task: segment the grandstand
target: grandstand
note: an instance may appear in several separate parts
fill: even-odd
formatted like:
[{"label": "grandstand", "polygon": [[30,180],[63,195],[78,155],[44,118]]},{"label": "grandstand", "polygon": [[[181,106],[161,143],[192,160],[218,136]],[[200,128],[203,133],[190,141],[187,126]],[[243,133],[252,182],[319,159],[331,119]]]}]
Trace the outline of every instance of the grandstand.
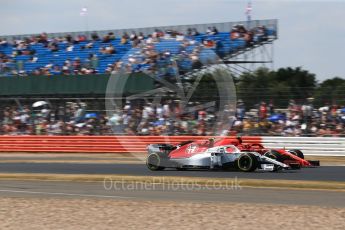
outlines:
[{"label": "grandstand", "polygon": [[[0,49],[1,59],[0,72],[2,76],[43,75],[70,75],[101,74],[113,72],[115,63],[122,61],[122,68],[129,64],[131,65],[130,72],[146,71],[152,69],[152,63],[144,62],[138,64],[138,55],[142,55],[144,47],[150,44],[157,54],[169,53],[169,57],[164,57],[165,59],[176,60],[179,71],[185,73],[195,68],[190,56],[196,53],[201,63],[207,63],[210,56],[210,52],[214,52],[221,58],[228,61],[247,53],[256,48],[262,47],[266,44],[272,44],[273,40],[277,39],[277,20],[258,20],[249,22],[234,22],[192,25],[114,30],[87,32],[57,33],[34,35],[35,34],[8,36],[1,37]],[[248,63],[247,59],[235,63]],[[132,57],[136,58],[135,62],[131,61]],[[244,55],[250,57],[254,55]],[[170,70],[170,74],[175,71]]]},{"label": "grandstand", "polygon": [[[190,114],[190,116],[182,116],[176,127],[170,127],[164,123],[174,124],[168,120],[174,116],[174,112],[179,106],[175,101],[176,95],[168,93],[162,97],[162,107],[170,107],[166,112],[170,114],[162,124],[162,117],[150,117],[139,132],[135,127],[144,119],[145,107],[150,102],[136,100],[130,105],[132,110],[129,121],[126,125],[116,122],[117,114],[109,115],[105,107],[105,93],[110,74],[124,71],[130,74],[122,97],[150,91],[156,87],[158,79],[179,76],[187,81],[190,73],[197,73],[201,69],[208,69],[210,64],[225,63],[227,67],[235,75],[249,70],[246,65],[259,65],[273,61],[273,56],[267,58],[266,46],[272,46],[277,37],[277,20],[257,20],[248,22],[232,22],[190,25],[83,32],[75,32],[5,36],[0,38],[0,79],[0,98],[4,114],[0,115],[0,120],[4,121],[0,134],[68,134],[100,135],[111,134],[140,135],[168,133],[170,135],[191,134],[196,132],[200,135],[213,134],[205,131],[214,126],[212,119],[191,126],[188,130],[184,130],[182,123],[186,121],[198,121],[198,114]],[[189,102],[195,106],[212,100],[216,101],[218,96],[208,82],[200,82],[201,89],[210,91],[195,92],[196,97]],[[41,100],[47,102],[45,107],[33,108],[33,103]],[[154,73],[156,78],[149,77],[144,73]],[[19,114],[26,122],[17,122]],[[209,117],[215,117],[214,111],[209,111]]]}]

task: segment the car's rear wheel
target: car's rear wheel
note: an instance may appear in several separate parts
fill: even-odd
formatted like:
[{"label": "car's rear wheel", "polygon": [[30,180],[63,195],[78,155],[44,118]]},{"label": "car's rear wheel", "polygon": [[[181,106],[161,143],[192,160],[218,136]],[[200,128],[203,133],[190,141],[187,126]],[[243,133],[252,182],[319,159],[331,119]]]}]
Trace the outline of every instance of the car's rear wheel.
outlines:
[{"label": "car's rear wheel", "polygon": [[255,155],[254,155],[250,153],[247,153],[240,155],[241,156],[237,159],[236,164],[237,168],[241,171],[246,172],[251,172],[257,169],[258,165],[258,161]]},{"label": "car's rear wheel", "polygon": [[304,155],[302,151],[297,149],[292,149],[294,150],[289,150],[289,152],[298,157],[302,159],[304,159]]},{"label": "car's rear wheel", "polygon": [[164,169],[164,168],[165,167],[161,166],[162,161],[160,155],[156,153],[153,153],[151,154],[147,157],[146,164],[148,168],[149,169],[153,171],[165,170]]}]

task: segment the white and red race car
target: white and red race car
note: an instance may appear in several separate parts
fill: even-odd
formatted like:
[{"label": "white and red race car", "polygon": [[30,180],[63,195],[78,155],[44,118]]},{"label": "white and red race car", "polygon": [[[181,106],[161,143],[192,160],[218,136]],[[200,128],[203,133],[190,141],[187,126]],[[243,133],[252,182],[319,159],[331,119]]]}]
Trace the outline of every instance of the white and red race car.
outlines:
[{"label": "white and red race car", "polygon": [[215,145],[214,139],[207,139],[209,140],[189,141],[177,145],[163,144],[151,144],[147,146],[148,153],[147,162],[146,162],[148,169],[155,171],[167,168],[174,168],[178,170],[197,169],[235,169],[246,172],[249,172],[257,170],[271,171],[275,171],[283,169],[297,169],[301,167],[298,165],[288,165],[268,157],[262,155],[256,152],[243,152],[233,145]]}]

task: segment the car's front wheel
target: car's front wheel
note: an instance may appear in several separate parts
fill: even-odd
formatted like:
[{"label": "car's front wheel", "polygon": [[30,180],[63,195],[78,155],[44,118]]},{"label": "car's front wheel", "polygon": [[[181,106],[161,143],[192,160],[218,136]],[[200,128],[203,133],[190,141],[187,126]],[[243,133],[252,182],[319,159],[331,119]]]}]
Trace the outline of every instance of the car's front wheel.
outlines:
[{"label": "car's front wheel", "polygon": [[245,172],[251,172],[257,169],[258,165],[258,161],[255,155],[250,153],[247,153],[240,155],[236,162],[236,165],[239,170]]}]

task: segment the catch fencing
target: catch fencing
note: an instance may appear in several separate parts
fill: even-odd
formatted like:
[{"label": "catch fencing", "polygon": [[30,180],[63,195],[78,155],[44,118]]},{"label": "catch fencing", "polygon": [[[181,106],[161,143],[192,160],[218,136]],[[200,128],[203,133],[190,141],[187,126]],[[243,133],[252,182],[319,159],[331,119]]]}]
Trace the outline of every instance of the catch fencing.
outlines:
[{"label": "catch fencing", "polygon": [[[151,143],[168,143],[175,144],[189,140],[206,139],[212,137],[188,136],[45,136],[38,136],[0,136],[0,152],[37,152],[82,153],[142,153],[146,152],[146,146]],[[305,155],[326,156],[345,156],[345,138],[329,137],[263,137],[243,136],[243,143],[262,143],[265,147],[274,148],[299,149],[303,151]],[[226,137],[228,138],[235,139],[235,137]]]}]

